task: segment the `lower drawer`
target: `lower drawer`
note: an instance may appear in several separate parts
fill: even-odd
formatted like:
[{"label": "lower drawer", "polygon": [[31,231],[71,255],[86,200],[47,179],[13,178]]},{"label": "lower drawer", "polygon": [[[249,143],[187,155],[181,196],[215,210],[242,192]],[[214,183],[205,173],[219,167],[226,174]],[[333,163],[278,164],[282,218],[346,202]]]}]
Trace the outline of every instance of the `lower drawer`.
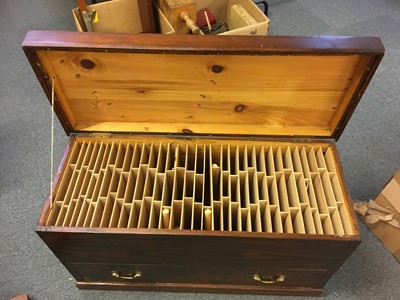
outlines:
[{"label": "lower drawer", "polygon": [[111,282],[131,284],[132,283],[184,283],[207,284],[259,285],[289,287],[303,287],[322,288],[325,283],[328,279],[328,272],[321,270],[279,269],[269,269],[258,267],[233,267],[205,266],[157,265],[124,265],[102,264],[88,264],[77,263],[69,265],[80,275],[81,280],[87,282]]}]

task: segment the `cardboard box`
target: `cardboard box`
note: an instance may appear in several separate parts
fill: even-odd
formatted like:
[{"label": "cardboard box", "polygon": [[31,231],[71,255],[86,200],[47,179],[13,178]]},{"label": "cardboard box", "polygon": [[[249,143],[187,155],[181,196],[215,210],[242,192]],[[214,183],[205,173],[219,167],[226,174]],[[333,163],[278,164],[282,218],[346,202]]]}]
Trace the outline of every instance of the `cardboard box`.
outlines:
[{"label": "cardboard box", "polygon": [[[138,0],[114,0],[99,3],[87,6],[88,10],[96,10],[98,17],[98,22],[92,23],[93,31],[98,32],[121,33],[140,33],[144,32],[142,25],[139,9]],[[164,34],[174,34],[175,32],[171,25],[157,6],[155,6],[156,12],[158,16],[160,31]],[[79,8],[74,8],[72,11],[73,17],[78,31],[81,32],[86,31],[84,20],[79,12]]]},{"label": "cardboard box", "polygon": [[369,202],[360,202],[355,204],[356,211],[361,215],[361,217],[374,234],[380,239],[385,246],[396,258],[400,263],[400,168],[386,185],[376,199]]},{"label": "cardboard box", "polygon": [[233,5],[238,4],[242,5],[248,12],[257,22],[257,24],[251,25],[244,27],[239,28],[222,33],[219,35],[267,35],[269,27],[269,20],[267,16],[255,5],[253,1],[249,0],[221,0],[217,1],[213,0],[197,0],[197,10],[200,10],[204,8],[208,8],[214,15],[218,21],[224,21],[229,25],[231,21],[230,9]]}]

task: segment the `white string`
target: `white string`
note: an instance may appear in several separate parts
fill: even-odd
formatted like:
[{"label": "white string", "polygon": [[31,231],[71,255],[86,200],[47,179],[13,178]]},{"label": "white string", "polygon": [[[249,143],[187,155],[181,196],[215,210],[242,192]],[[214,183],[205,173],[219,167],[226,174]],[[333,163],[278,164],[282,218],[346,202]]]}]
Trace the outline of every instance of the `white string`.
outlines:
[{"label": "white string", "polygon": [[53,160],[54,140],[54,91],[55,79],[56,78],[52,77],[52,91],[51,98],[52,96],[51,103],[51,149],[50,157],[51,155],[50,164],[50,209],[52,209],[53,205]]}]

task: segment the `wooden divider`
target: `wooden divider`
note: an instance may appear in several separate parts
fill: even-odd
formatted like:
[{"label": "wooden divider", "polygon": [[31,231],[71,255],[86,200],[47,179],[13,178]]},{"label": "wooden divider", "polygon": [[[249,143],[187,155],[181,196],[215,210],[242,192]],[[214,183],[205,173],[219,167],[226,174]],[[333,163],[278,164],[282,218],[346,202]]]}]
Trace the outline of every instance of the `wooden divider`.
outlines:
[{"label": "wooden divider", "polygon": [[333,153],[329,146],[298,145],[292,144],[283,146],[258,142],[254,144],[219,143],[150,142],[135,140],[105,141],[81,138],[74,141],[61,178],[54,196],[54,206],[48,213],[46,226],[177,229],[190,230],[242,231],[255,232],[342,235],[352,235],[353,231],[337,172]]}]

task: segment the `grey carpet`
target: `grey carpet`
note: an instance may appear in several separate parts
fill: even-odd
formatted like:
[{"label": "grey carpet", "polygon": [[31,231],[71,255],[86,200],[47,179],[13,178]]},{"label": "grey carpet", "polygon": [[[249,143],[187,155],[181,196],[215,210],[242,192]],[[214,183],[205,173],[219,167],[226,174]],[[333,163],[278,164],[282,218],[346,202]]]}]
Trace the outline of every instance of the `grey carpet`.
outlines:
[{"label": "grey carpet", "polygon": [[[20,47],[23,38],[29,29],[75,30],[70,11],[77,1],[69,0],[1,0],[0,5],[0,217],[0,299],[7,299],[13,295],[23,292],[29,293],[33,299],[232,299],[284,299],[284,297],[138,292],[81,291],[74,286],[71,277],[35,233],[34,229],[48,191],[49,180],[49,134],[50,114],[49,105]],[[296,0],[270,1],[271,35],[352,35],[361,36],[372,35],[381,37],[386,48],[386,55],[365,95],[347,126],[338,144],[345,175],[354,198],[366,199],[375,197],[383,185],[400,165],[400,103],[399,99],[400,91],[400,0]],[[400,265],[365,226],[361,224],[363,243],[326,285],[325,298],[330,299],[398,299],[400,292]],[[55,163],[60,161],[67,138],[57,121],[56,134]]]}]

